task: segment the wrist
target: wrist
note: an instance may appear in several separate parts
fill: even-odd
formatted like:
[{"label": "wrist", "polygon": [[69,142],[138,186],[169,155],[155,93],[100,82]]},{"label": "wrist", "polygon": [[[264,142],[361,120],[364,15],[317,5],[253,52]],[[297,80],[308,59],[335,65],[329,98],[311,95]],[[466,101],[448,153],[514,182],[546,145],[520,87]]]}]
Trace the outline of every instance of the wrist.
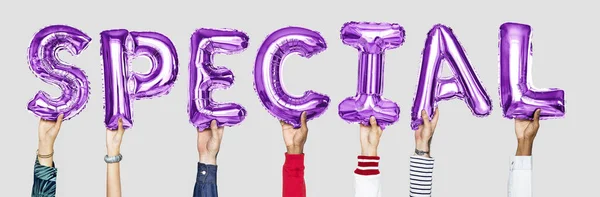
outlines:
[{"label": "wrist", "polygon": [[285,147],[287,148],[287,153],[290,154],[302,154],[303,152],[303,146],[295,145],[291,145],[293,146],[289,146]]},{"label": "wrist", "polygon": [[417,141],[415,144],[415,148],[421,151],[429,152],[430,150],[430,145],[428,141]]},{"label": "wrist", "polygon": [[201,162],[199,163],[207,164],[216,165],[216,156],[206,156],[200,155],[199,161]]},{"label": "wrist", "polygon": [[38,144],[38,153],[44,155],[50,154],[54,152],[53,145],[44,145],[40,144],[39,146]]},{"label": "wrist", "polygon": [[517,156],[531,156],[532,154],[532,144],[519,144],[517,148],[516,155]]},{"label": "wrist", "polygon": [[116,156],[120,154],[120,149],[110,149],[107,151],[107,155],[113,157],[111,156]]},{"label": "wrist", "polygon": [[361,155],[364,156],[375,156],[379,155],[377,153],[377,149],[376,147],[374,148],[370,148],[362,149],[361,151]]}]

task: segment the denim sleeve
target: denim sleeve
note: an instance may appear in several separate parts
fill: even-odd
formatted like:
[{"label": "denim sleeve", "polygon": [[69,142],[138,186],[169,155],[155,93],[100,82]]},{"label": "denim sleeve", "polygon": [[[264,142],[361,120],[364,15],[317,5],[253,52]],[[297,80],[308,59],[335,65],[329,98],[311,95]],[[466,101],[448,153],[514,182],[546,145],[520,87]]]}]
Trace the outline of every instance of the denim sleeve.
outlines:
[{"label": "denim sleeve", "polygon": [[[32,197],[55,197],[56,189],[56,185],[57,169],[53,167],[49,167],[45,166],[39,164],[39,162],[36,157],[36,161],[34,167],[34,180],[32,190]],[[53,162],[53,166],[55,166],[54,164]]]},{"label": "denim sleeve", "polygon": [[194,192],[193,197],[218,197],[216,175],[217,177],[217,166],[215,165],[206,164],[202,163],[198,163],[198,167],[196,183],[194,188]]}]

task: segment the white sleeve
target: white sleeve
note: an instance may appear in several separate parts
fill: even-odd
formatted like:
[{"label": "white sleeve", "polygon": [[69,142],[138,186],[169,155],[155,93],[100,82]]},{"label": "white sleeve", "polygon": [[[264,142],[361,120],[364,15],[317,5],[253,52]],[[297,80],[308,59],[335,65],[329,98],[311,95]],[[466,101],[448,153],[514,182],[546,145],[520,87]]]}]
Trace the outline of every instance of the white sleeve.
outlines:
[{"label": "white sleeve", "polygon": [[363,175],[355,174],[355,197],[381,197],[381,189],[380,176],[382,175]]},{"label": "white sleeve", "polygon": [[378,165],[379,161],[379,157],[375,156],[358,156],[358,166],[354,172],[355,180],[355,197],[381,197],[381,185],[380,181],[381,177]]},{"label": "white sleeve", "polygon": [[432,189],[432,178],[434,162],[434,159],[425,157],[417,156],[410,156],[410,197],[430,197]]},{"label": "white sleeve", "polygon": [[532,156],[515,156],[511,158],[509,179],[508,190],[508,197],[532,197]]}]

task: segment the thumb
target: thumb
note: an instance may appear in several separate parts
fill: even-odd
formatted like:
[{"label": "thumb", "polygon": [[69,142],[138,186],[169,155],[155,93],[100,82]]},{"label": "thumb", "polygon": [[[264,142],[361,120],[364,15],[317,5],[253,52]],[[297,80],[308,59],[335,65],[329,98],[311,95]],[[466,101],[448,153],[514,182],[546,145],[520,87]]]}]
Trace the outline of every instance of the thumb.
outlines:
[{"label": "thumb", "polygon": [[301,118],[301,127],[303,128],[307,128],[307,115],[305,111],[303,113],[302,111]]},{"label": "thumb", "polygon": [[59,129],[60,130],[62,123],[64,119],[64,114],[61,113],[58,117],[55,124],[55,127],[57,131],[56,131],[57,133]]},{"label": "thumb", "polygon": [[423,121],[423,125],[426,127],[430,127],[430,122],[429,117],[426,111],[423,109],[421,112],[421,117]]},{"label": "thumb", "polygon": [[122,118],[119,118],[118,123],[117,137],[120,139],[120,137],[121,139],[123,135],[125,130],[123,126],[123,122]]},{"label": "thumb", "polygon": [[218,129],[217,122],[216,120],[212,120],[210,125],[210,129],[213,131],[216,131]]},{"label": "thumb", "polygon": [[60,116],[59,114],[57,119],[56,117],[56,123],[54,125],[54,129],[50,129],[50,131],[48,131],[55,135],[58,135],[59,130],[60,132],[60,128],[62,125],[63,118],[66,116],[64,114],[60,114]]},{"label": "thumb", "polygon": [[541,109],[536,109],[535,113],[534,111],[533,123],[536,123],[534,124],[539,125],[539,121],[540,117]]},{"label": "thumb", "polygon": [[369,120],[370,125],[372,130],[378,129],[377,128],[378,126],[376,118],[373,116],[371,116]]}]

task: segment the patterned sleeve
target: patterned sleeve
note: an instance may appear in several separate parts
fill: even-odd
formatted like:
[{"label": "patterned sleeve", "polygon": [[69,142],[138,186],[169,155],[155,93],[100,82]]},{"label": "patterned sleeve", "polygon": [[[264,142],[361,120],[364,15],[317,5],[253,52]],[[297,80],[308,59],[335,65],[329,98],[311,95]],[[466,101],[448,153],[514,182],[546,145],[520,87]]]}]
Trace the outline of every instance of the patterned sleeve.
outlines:
[{"label": "patterned sleeve", "polygon": [[[32,197],[54,197],[56,192],[56,185],[57,169],[53,167],[49,167],[40,165],[38,160],[36,159],[34,170],[34,181],[32,189]],[[55,166],[54,164],[53,162],[53,166]]]}]

